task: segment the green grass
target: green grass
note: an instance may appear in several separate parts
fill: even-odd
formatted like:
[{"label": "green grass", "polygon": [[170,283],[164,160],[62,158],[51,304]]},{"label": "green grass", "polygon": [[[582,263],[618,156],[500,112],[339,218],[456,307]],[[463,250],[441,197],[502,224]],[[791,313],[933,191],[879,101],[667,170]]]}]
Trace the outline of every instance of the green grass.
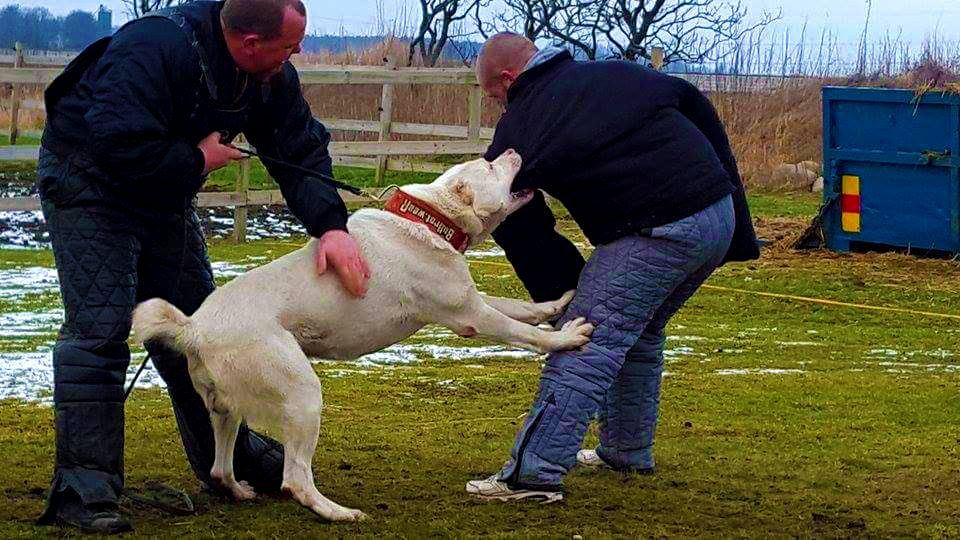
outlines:
[{"label": "green grass", "polygon": [[[234,163],[211,174],[204,186],[205,191],[231,191],[235,189],[239,170],[239,164]],[[348,184],[360,187],[374,187],[374,171],[369,169],[335,166],[334,171],[335,178]],[[392,171],[387,171],[383,185],[387,186],[392,184],[403,185],[411,183],[427,183],[433,180],[438,175],[429,173],[416,173]],[[251,163],[250,180],[250,189],[277,189],[277,184],[270,178],[261,162],[256,160]]]},{"label": "green grass", "polygon": [[754,215],[769,218],[810,218],[817,213],[822,198],[820,194],[804,193],[782,194],[755,194],[751,193],[748,198],[751,210]]},{"label": "green grass", "polygon": [[[38,146],[40,143],[40,136],[20,134],[17,139],[17,145],[30,146]],[[10,140],[9,129],[6,133],[0,134],[0,146],[10,146]],[[3,166],[7,166],[5,162]]]},{"label": "green grass", "polygon": [[[314,470],[320,490],[334,501],[366,511],[373,519],[358,525],[323,523],[290,500],[266,497],[242,505],[200,494],[183,455],[167,399],[160,391],[136,391],[127,407],[126,481],[137,488],[154,479],[187,489],[198,505],[197,516],[173,518],[145,508],[126,506],[140,535],[155,537],[363,537],[484,536],[518,538],[625,537],[960,537],[960,360],[960,328],[956,320],[760,297],[749,291],[807,296],[853,303],[960,314],[960,264],[895,255],[851,255],[771,249],[759,261],[725,266],[707,284],[746,292],[703,288],[672,321],[657,447],[658,473],[649,477],[622,476],[608,471],[575,470],[567,477],[568,500],[556,506],[478,502],[462,493],[465,481],[493,473],[506,458],[516,430],[537,387],[538,361],[495,358],[462,360],[434,359],[396,368],[362,367],[350,363],[318,364],[326,407]],[[56,529],[36,529],[30,521],[41,509],[53,457],[52,412],[44,406],[8,401],[0,403],[0,452],[11,465],[0,470],[0,537],[61,535]],[[211,245],[212,259],[239,262],[276,258],[299,246],[303,239]],[[755,217],[806,219],[817,209],[817,197],[761,195],[750,198]],[[470,266],[481,291],[522,298],[522,287],[502,259],[483,259]],[[0,304],[0,313],[56,309],[60,300],[46,293]],[[0,251],[0,268],[53,264],[46,251]],[[33,349],[53,335],[19,340],[0,336],[0,352]],[[720,375],[719,370],[797,370],[779,374]],[[481,342],[450,337],[430,340],[437,345],[475,345]],[[564,231],[581,240],[570,221],[561,222]],[[586,444],[597,442],[593,430]]]}]

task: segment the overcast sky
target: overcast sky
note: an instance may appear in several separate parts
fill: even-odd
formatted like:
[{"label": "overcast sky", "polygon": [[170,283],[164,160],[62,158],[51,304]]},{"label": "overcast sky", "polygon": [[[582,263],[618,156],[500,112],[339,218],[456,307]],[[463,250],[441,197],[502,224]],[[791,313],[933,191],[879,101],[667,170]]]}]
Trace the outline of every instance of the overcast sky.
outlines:
[{"label": "overcast sky", "polygon": [[[809,41],[818,41],[823,28],[835,33],[841,43],[856,44],[866,19],[866,0],[742,0],[743,5],[756,17],[765,10],[782,11],[783,18],[775,30],[782,33],[788,27],[793,40],[798,39],[802,26],[807,22]],[[960,41],[960,0],[874,0],[871,21],[871,34],[880,38],[886,31],[895,34],[902,31],[904,41],[919,43],[927,36],[935,33],[954,43]],[[415,0],[304,0],[308,8],[311,33],[376,33],[379,20],[391,21],[404,11],[416,15],[419,3]],[[125,18],[122,0],[0,0],[0,4],[18,3],[25,7],[43,6],[58,14],[65,14],[74,9],[95,10],[102,3],[114,11],[116,22]]]}]

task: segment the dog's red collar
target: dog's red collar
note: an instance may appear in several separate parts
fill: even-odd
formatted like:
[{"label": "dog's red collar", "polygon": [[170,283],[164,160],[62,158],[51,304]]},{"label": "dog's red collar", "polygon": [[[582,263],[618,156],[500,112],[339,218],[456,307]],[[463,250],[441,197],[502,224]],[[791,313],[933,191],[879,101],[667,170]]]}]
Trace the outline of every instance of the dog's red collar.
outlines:
[{"label": "dog's red collar", "polygon": [[448,218],[427,203],[400,190],[396,190],[385,205],[384,210],[414,222],[425,225],[433,232],[443,238],[452,245],[454,249],[462,253],[466,251],[470,239],[469,235]]}]

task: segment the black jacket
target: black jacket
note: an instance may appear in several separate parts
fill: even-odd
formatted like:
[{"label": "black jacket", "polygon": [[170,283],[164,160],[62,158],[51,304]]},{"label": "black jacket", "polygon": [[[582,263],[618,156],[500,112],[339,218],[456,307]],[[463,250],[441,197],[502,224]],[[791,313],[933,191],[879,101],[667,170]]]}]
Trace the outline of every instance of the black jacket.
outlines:
[{"label": "black jacket", "polygon": [[[84,159],[74,159],[99,182],[101,195],[110,201],[149,211],[182,211],[185,202],[193,197],[202,185],[203,156],[196,144],[213,131],[226,131],[230,140],[241,132],[260,153],[292,162],[330,176],[333,164],[327,149],[330,137],[324,126],[314,119],[302,94],[297,72],[289,63],[266,84],[240,73],[227,49],[219,18],[222,2],[196,1],[130,22],[111,37],[89,46],[46,91],[48,121],[41,144],[64,158],[79,152]],[[278,183],[289,207],[314,237],[332,229],[345,229],[347,210],[334,187],[281,166],[266,164],[269,173]]]},{"label": "black jacket", "polygon": [[[514,189],[541,189],[564,204],[592,244],[603,245],[630,234],[683,219],[733,193],[738,223],[727,260],[747,260],[760,256],[734,155],[715,109],[700,91],[686,81],[626,61],[576,62],[567,51],[522,73],[508,91],[508,105],[485,157],[491,160],[508,148],[517,150],[525,162],[514,183]],[[509,218],[493,234],[536,301],[557,299],[564,291],[575,288],[584,260],[570,242],[554,231],[555,220],[541,195]]]}]

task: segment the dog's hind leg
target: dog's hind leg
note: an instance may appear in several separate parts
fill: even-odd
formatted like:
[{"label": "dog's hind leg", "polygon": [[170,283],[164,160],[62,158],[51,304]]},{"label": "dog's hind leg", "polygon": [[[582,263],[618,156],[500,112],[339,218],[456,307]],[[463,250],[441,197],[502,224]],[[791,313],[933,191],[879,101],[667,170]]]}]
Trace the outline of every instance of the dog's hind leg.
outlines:
[{"label": "dog's hind leg", "polygon": [[316,447],[320,424],[319,415],[312,418],[306,418],[310,411],[296,411],[298,421],[289,427],[291,433],[285,438],[284,445],[285,455],[283,489],[291,494],[294,499],[323,518],[332,521],[356,521],[367,517],[359,510],[347,508],[332,501],[321,494],[315,485],[311,465],[312,457]]},{"label": "dog's hind leg", "polygon": [[256,494],[251,486],[244,481],[238,482],[234,476],[233,461],[235,444],[241,422],[240,417],[228,411],[212,408],[210,413],[215,439],[215,451],[214,462],[211,472],[211,477],[232,494],[236,500],[247,500],[255,498]]},{"label": "dog's hind leg", "polygon": [[280,408],[281,437],[284,447],[284,465],[282,489],[301,504],[325,519],[332,521],[357,521],[367,516],[359,510],[347,508],[332,501],[321,494],[315,485],[312,468],[312,459],[316,449],[320,430],[322,402],[321,384],[309,361],[291,334],[286,333],[280,341],[271,343],[271,354],[284,356],[282,364],[289,368],[276,374],[279,378],[276,382],[284,387],[282,403],[278,404]]}]

